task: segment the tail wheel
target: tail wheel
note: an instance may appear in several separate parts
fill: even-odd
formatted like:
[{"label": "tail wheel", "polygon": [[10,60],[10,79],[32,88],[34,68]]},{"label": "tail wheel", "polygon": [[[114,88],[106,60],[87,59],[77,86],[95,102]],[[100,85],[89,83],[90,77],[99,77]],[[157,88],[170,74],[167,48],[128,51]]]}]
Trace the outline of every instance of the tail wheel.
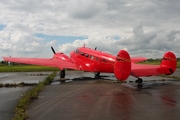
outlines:
[{"label": "tail wheel", "polygon": [[65,78],[65,70],[61,70],[59,73],[60,78]]}]

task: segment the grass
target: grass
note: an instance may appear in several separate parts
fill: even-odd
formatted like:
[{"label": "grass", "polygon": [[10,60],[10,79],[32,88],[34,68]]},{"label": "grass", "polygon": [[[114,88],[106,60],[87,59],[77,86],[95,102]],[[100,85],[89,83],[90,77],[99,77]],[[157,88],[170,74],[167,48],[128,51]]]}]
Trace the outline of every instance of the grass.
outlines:
[{"label": "grass", "polygon": [[53,79],[56,75],[56,72],[54,72],[48,76],[44,81],[40,82],[39,83],[39,84],[34,87],[26,92],[26,93],[22,95],[22,97],[17,105],[16,104],[15,114],[12,120],[24,120],[28,119],[28,115],[26,110],[27,110],[32,101],[38,98],[38,93],[42,91],[44,87],[45,86],[50,84]]},{"label": "grass", "polygon": [[[160,65],[160,62],[159,61],[155,61],[151,62],[145,61],[146,62],[141,62],[138,64],[149,64],[156,65]],[[180,62],[178,60],[177,64],[177,68],[180,68]]]},{"label": "grass", "polygon": [[[44,66],[30,65],[12,65],[10,66],[6,65],[2,65],[1,63],[0,68],[0,72],[30,72],[45,71],[59,71],[59,68],[48,67]],[[158,61],[154,61],[148,62],[150,61],[144,61],[146,62],[141,62],[138,64],[147,64],[158,65],[161,63]],[[177,68],[180,68],[180,63],[178,60],[177,64]]]},{"label": "grass", "polygon": [[29,72],[44,71],[58,71],[59,69],[60,68],[56,68],[43,66],[28,65],[19,65],[7,66],[3,65],[5,66],[0,66],[0,72]]}]

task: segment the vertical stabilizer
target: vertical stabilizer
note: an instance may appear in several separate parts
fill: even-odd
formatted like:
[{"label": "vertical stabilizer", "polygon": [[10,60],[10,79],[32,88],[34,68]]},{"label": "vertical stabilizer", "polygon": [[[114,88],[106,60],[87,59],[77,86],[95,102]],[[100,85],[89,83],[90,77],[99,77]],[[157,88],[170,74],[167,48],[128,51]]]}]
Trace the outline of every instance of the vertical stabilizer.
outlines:
[{"label": "vertical stabilizer", "polygon": [[114,73],[117,79],[121,81],[122,81],[126,80],[129,76],[131,71],[131,60],[129,55],[127,51],[123,50],[120,50],[117,55],[115,64],[114,65]]},{"label": "vertical stabilizer", "polygon": [[172,72],[173,74],[176,69],[177,65],[177,60],[175,54],[171,52],[166,52],[163,57],[161,63],[160,68],[164,68],[165,67],[169,69],[169,74],[166,75],[168,75],[172,74]]}]

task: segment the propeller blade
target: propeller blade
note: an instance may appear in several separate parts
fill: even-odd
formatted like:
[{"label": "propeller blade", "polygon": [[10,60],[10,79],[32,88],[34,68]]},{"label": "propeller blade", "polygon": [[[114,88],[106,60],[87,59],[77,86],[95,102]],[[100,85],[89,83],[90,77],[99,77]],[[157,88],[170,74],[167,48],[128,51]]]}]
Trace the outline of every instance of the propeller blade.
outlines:
[{"label": "propeller blade", "polygon": [[51,48],[54,54],[56,54],[56,53],[53,47],[51,45]]}]

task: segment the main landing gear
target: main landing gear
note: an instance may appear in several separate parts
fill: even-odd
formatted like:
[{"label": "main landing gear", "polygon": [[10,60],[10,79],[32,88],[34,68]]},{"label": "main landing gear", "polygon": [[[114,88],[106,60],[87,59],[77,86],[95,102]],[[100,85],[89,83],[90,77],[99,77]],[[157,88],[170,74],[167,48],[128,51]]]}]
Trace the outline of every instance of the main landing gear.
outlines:
[{"label": "main landing gear", "polygon": [[95,76],[95,78],[98,78],[100,74],[100,72],[94,72]]},{"label": "main landing gear", "polygon": [[141,84],[143,81],[141,78],[139,78],[134,82]]},{"label": "main landing gear", "polygon": [[143,84],[142,85],[143,80],[140,78],[139,78],[135,81],[137,84],[137,88],[140,89],[141,89]]},{"label": "main landing gear", "polygon": [[65,78],[65,70],[61,70],[59,73],[60,78]]},{"label": "main landing gear", "polygon": [[65,70],[61,70],[59,73],[61,83],[64,83],[65,81],[64,77],[65,79]]}]

